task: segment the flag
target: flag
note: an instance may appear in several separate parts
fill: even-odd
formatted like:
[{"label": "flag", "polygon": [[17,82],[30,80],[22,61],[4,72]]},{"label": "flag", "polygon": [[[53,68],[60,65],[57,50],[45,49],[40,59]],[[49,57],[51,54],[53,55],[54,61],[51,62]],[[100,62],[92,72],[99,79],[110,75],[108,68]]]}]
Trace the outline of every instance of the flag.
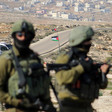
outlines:
[{"label": "flag", "polygon": [[59,41],[59,37],[58,36],[54,36],[50,38],[52,38],[52,41]]},{"label": "flag", "polygon": [[53,30],[56,31],[56,28]]},{"label": "flag", "polygon": [[52,30],[52,31],[56,31],[56,28]]}]

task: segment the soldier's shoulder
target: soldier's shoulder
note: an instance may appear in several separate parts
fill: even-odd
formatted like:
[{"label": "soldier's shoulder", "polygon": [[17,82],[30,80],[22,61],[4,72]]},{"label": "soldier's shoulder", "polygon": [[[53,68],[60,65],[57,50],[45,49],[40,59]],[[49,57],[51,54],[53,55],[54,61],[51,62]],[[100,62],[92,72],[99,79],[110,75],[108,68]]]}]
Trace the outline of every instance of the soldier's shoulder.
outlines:
[{"label": "soldier's shoulder", "polygon": [[59,54],[56,60],[56,63],[63,63],[61,64],[66,63],[69,61],[69,56],[66,52],[62,52],[64,53]]},{"label": "soldier's shoulder", "polygon": [[3,52],[0,57],[0,59],[8,60],[11,59],[11,50],[9,50],[4,52]]},{"label": "soldier's shoulder", "polygon": [[11,59],[12,58],[8,55],[10,54],[9,51],[5,51],[1,56],[0,54],[0,66],[3,66],[1,67],[8,65],[6,64],[12,62],[10,61]]}]

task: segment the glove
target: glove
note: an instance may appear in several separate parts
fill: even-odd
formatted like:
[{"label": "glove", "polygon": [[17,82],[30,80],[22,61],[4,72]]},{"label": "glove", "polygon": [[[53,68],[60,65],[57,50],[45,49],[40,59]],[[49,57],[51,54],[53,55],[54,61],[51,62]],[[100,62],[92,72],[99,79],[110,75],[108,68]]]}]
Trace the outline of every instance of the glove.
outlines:
[{"label": "glove", "polygon": [[54,108],[54,107],[49,105],[45,105],[43,109],[44,111],[49,112],[56,112],[56,108]]},{"label": "glove", "polygon": [[81,60],[80,62],[83,67],[85,71],[86,72],[90,72],[92,70],[93,62],[90,58],[87,60]]}]

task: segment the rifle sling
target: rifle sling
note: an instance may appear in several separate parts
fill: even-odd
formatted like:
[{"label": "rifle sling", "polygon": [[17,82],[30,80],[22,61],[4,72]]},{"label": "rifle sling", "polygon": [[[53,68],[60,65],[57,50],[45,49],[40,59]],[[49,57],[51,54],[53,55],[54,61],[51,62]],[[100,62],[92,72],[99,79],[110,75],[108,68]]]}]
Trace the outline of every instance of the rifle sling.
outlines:
[{"label": "rifle sling", "polygon": [[14,58],[15,62],[14,66],[15,64],[15,69],[17,70],[19,78],[19,83],[18,84],[19,88],[21,88],[25,85],[26,81],[24,75],[24,74],[18,60],[17,57],[14,52],[12,48],[13,59]]}]

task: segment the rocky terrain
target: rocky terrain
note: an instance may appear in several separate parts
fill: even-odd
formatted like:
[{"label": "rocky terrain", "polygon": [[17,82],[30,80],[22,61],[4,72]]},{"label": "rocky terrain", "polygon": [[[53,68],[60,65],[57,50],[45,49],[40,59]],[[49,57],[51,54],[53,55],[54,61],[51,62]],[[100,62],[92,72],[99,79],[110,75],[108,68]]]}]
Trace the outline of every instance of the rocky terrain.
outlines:
[{"label": "rocky terrain", "polygon": [[[112,50],[112,25],[110,24],[92,24],[92,27],[96,29],[96,28],[100,28],[100,30],[95,30],[95,35],[93,39],[93,43],[89,53],[88,55],[92,57],[95,61],[100,62],[105,62],[103,61],[108,59],[106,58],[111,58]],[[109,80],[109,84],[107,89],[105,90],[101,90],[101,94],[100,98],[93,103],[93,107],[99,112],[112,112],[112,79],[110,76]],[[33,42],[39,41],[39,40],[52,33],[54,33],[52,29],[57,28],[57,31],[60,31],[72,28],[80,24],[65,25],[59,24],[61,25],[53,24],[34,24],[36,33],[36,38]],[[0,23],[0,42],[4,41],[8,43],[12,43],[10,32],[11,32],[12,23]],[[54,62],[58,54],[58,52],[54,52],[56,53],[50,53],[49,55],[43,56],[41,57],[47,62]],[[62,48],[61,47],[62,52],[69,49],[69,46],[67,45]],[[56,101],[53,95],[52,96],[53,102],[56,103]],[[111,59],[109,63],[112,63]],[[51,94],[53,94],[52,91]]]}]

